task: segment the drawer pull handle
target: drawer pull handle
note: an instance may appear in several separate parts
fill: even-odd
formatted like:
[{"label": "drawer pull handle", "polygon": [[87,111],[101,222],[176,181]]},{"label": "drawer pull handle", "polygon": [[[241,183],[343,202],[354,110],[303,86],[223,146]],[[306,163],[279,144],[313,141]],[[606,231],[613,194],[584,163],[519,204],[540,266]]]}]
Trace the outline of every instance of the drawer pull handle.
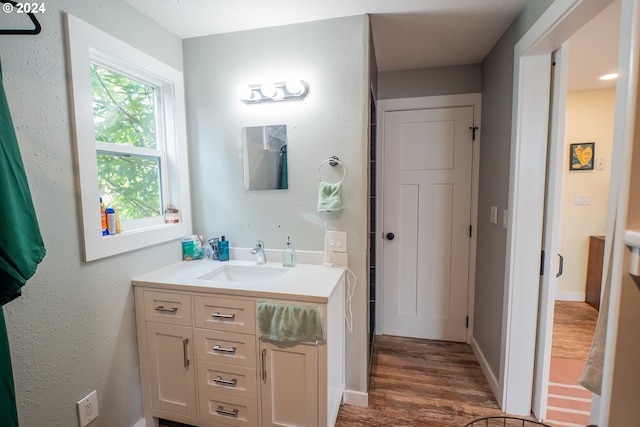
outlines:
[{"label": "drawer pull handle", "polygon": [[223,406],[218,406],[216,410],[216,413],[220,415],[237,418],[238,414],[238,409],[229,410],[225,410]]},{"label": "drawer pull handle", "polygon": [[266,349],[263,349],[261,353],[262,357],[261,356],[262,362],[262,379],[265,384],[267,379],[266,364]]},{"label": "drawer pull handle", "polygon": [[231,353],[235,353],[236,351],[236,347],[229,347],[227,348],[219,346],[221,345],[216,345],[211,349],[214,351],[224,352]]},{"label": "drawer pull handle", "polygon": [[158,306],[154,308],[156,311],[164,313],[170,313],[174,314],[177,312],[178,308],[177,307],[167,308],[163,307],[165,306]]},{"label": "drawer pull handle", "polygon": [[222,314],[218,312],[215,312],[210,315],[214,318],[233,319],[235,318],[235,314]]},{"label": "drawer pull handle", "polygon": [[187,370],[190,364],[190,360],[188,358],[188,346],[189,340],[190,339],[186,338],[184,339],[183,340],[183,352],[184,368]]},{"label": "drawer pull handle", "polygon": [[217,384],[219,384],[227,386],[236,387],[237,379],[226,380],[219,376],[217,376],[214,378],[214,382]]}]

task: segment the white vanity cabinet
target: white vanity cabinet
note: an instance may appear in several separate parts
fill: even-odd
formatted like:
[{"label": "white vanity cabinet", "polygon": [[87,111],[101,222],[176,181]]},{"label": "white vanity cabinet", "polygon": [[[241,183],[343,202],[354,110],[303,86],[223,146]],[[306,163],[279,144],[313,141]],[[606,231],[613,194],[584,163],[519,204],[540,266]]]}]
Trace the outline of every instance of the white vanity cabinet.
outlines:
[{"label": "white vanity cabinet", "polygon": [[318,377],[325,374],[323,367],[318,364],[318,345],[312,344],[283,344],[267,341],[260,341],[262,367],[261,382],[262,408],[262,427],[302,426],[309,427],[319,427],[318,410]]},{"label": "white vanity cabinet", "polygon": [[[282,291],[275,286],[266,291],[202,284],[196,281],[176,283],[175,277],[163,283],[163,273],[146,275],[133,280],[135,300],[144,416],[148,427],[158,427],[158,417],[199,427],[251,427],[284,426],[317,427],[333,426],[344,392],[344,276],[342,270],[334,269],[325,295],[307,295]],[[283,343],[260,340],[257,319],[257,302],[262,300],[296,304],[317,305],[323,316],[326,340],[318,342]],[[328,275],[328,271],[318,270],[322,274]]]},{"label": "white vanity cabinet", "polygon": [[142,298],[145,334],[140,341],[145,341],[146,359],[149,387],[149,398],[152,406],[160,411],[166,411],[184,416],[195,417],[197,412],[195,385],[195,366],[192,365],[193,345],[191,321],[191,304],[189,295],[176,293],[148,291],[144,293]]}]

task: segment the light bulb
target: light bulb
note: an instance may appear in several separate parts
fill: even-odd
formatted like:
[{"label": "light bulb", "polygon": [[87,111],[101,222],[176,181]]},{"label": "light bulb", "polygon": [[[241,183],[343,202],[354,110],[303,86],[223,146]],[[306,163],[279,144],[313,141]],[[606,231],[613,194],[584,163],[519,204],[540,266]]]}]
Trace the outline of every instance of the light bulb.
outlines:
[{"label": "light bulb", "polygon": [[286,90],[290,93],[294,95],[299,95],[304,91],[304,87],[301,81],[299,80],[290,80],[286,82]]},{"label": "light bulb", "polygon": [[237,90],[238,97],[242,100],[244,101],[248,101],[252,100],[253,96],[253,90],[247,85],[240,85]]},{"label": "light bulb", "polygon": [[263,83],[261,87],[261,91],[263,95],[264,96],[272,98],[276,95],[276,88],[274,84],[272,83]]}]

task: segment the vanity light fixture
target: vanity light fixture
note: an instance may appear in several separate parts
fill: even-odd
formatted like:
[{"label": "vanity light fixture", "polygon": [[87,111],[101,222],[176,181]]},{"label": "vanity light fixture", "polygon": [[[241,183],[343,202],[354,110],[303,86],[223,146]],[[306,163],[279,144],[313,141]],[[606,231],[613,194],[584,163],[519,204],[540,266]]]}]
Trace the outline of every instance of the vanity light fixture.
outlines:
[{"label": "vanity light fixture", "polygon": [[268,102],[299,100],[305,99],[309,92],[309,86],[304,80],[289,80],[291,81],[247,85],[240,87],[238,91],[238,95],[242,101],[247,104],[252,104]]}]

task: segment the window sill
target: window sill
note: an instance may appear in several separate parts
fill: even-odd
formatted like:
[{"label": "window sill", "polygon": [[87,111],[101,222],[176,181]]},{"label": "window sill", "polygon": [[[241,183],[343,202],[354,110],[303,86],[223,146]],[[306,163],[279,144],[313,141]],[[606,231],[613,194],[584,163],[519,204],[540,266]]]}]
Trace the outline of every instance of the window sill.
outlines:
[{"label": "window sill", "polygon": [[165,223],[138,229],[126,231],[115,235],[101,236],[99,229],[93,236],[85,236],[85,254],[87,262],[139,249],[161,243],[181,238],[192,233],[191,225],[190,221],[184,221],[179,223]]}]

